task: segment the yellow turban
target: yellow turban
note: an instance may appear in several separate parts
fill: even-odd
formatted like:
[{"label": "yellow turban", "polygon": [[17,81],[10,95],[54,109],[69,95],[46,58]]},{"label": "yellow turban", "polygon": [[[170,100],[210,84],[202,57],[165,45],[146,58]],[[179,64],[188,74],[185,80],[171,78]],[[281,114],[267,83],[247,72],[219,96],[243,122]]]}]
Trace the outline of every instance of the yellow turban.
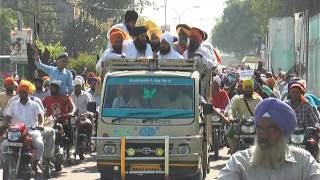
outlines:
[{"label": "yellow turban", "polygon": [[146,20],[143,25],[145,26],[147,30],[154,28],[158,28],[158,27],[155,22],[154,22],[151,20]]},{"label": "yellow turban", "polygon": [[149,29],[147,32],[147,35],[149,39],[150,40],[151,40],[151,36],[154,34],[155,35],[160,39],[161,35],[162,37],[162,32],[160,28],[151,28],[153,29]]},{"label": "yellow turban", "polygon": [[29,81],[25,80],[21,80],[20,84],[24,84],[28,86],[30,88],[28,90],[29,94],[33,94],[36,90],[36,88],[34,84]]},{"label": "yellow turban", "polygon": [[242,87],[244,89],[249,86],[250,87],[253,89],[254,87],[254,81],[250,78],[245,78],[244,80],[243,78]]}]

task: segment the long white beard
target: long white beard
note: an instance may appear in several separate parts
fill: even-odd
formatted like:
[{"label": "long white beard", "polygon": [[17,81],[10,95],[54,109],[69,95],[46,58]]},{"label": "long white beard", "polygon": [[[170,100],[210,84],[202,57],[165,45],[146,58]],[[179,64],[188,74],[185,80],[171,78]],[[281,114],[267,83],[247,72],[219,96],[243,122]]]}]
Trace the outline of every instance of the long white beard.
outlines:
[{"label": "long white beard", "polygon": [[275,169],[279,167],[285,160],[286,142],[284,138],[282,138],[275,146],[270,148],[266,149],[261,148],[257,143],[256,141],[255,146],[251,147],[253,148],[253,166],[262,166],[268,168]]}]

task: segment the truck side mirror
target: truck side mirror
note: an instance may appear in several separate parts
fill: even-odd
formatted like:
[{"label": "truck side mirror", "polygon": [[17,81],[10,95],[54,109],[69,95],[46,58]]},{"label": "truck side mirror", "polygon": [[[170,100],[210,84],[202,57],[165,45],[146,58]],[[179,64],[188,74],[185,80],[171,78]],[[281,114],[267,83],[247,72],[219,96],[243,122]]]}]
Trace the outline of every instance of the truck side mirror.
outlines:
[{"label": "truck side mirror", "polygon": [[87,105],[87,111],[95,113],[93,112],[96,112],[96,102],[88,102]]},{"label": "truck side mirror", "polygon": [[213,108],[212,104],[207,103],[203,103],[205,104],[202,104],[203,112],[204,116],[205,115],[213,114]]}]

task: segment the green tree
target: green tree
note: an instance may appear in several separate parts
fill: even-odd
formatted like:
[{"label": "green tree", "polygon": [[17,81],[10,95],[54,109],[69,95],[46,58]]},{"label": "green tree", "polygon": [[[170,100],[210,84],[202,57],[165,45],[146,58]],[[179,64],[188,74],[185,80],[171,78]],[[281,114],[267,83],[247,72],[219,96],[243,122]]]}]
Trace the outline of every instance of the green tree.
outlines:
[{"label": "green tree", "polygon": [[83,53],[82,53],[76,58],[71,58],[69,62],[69,68],[75,70],[78,74],[82,74],[85,70],[88,72],[95,72],[96,70],[96,57],[94,55],[90,55]]},{"label": "green tree", "polygon": [[254,49],[255,45],[254,44],[254,40],[256,35],[259,31],[259,26],[257,18],[254,16],[254,12],[251,10],[251,6],[249,0],[240,1],[242,0],[233,0],[227,2],[227,6],[223,12],[223,16],[221,17],[212,31],[212,38],[211,42],[220,49],[225,52],[230,53],[234,53],[240,56],[245,54],[249,52]]},{"label": "green tree", "polygon": [[10,52],[10,33],[13,28],[17,23],[17,16],[15,12],[10,9],[6,8],[4,8],[0,6],[0,26],[1,24],[0,33],[0,54],[9,54]]}]

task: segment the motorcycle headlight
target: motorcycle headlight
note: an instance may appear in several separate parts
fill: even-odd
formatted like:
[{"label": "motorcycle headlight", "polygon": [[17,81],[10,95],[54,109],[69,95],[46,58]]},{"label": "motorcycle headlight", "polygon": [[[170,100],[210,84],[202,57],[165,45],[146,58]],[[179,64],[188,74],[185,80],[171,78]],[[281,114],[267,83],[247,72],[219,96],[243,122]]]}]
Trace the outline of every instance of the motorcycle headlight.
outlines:
[{"label": "motorcycle headlight", "polygon": [[241,131],[246,134],[253,134],[255,131],[255,126],[249,126],[241,125]]},{"label": "motorcycle headlight", "polygon": [[183,145],[179,145],[177,150],[178,154],[190,154],[190,146],[185,144]]},{"label": "motorcycle headlight", "polygon": [[291,142],[295,144],[302,144],[304,141],[304,137],[305,139],[304,134],[298,134],[300,135],[294,134],[292,134],[290,138]]},{"label": "motorcycle headlight", "polygon": [[212,116],[212,122],[219,122],[220,120],[220,118],[216,116]]},{"label": "motorcycle headlight", "polygon": [[116,148],[114,144],[108,144],[104,146],[103,150],[105,154],[115,154],[116,150]]},{"label": "motorcycle headlight", "polygon": [[21,132],[19,131],[14,132],[8,131],[8,136],[7,134],[8,141],[18,141],[19,140],[21,136]]}]

